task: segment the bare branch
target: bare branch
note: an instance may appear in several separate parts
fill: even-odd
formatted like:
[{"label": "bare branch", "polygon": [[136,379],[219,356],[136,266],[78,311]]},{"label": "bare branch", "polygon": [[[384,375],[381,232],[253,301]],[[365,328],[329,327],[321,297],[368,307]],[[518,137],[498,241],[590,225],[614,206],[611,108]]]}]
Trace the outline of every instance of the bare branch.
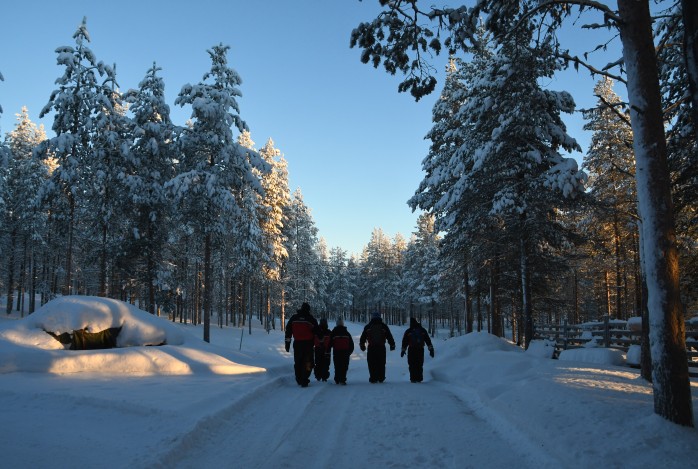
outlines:
[{"label": "bare branch", "polygon": [[[608,77],[613,79],[619,82],[627,85],[627,81],[622,77],[618,75],[613,74],[606,71],[606,67],[600,70],[594,67],[581,59],[577,56],[572,56],[567,53],[557,53],[556,56],[563,59],[571,62],[575,64],[575,68],[578,68],[580,65],[590,71],[594,75],[598,74],[599,75]],[[617,62],[620,63],[621,61]]]},{"label": "bare branch", "polygon": [[551,7],[558,5],[575,5],[580,7],[588,7],[599,11],[603,13],[605,19],[614,21],[619,24],[622,20],[618,15],[606,5],[600,2],[592,0],[546,0],[541,2],[529,12],[524,15],[521,19],[523,20],[535,15],[539,12],[546,10]]}]

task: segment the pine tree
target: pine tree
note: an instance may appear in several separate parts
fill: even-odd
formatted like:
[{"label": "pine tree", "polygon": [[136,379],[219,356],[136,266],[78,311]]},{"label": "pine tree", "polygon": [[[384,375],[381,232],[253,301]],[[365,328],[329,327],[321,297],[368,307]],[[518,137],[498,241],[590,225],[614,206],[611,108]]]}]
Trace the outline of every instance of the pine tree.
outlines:
[{"label": "pine tree", "polygon": [[[17,307],[20,311],[21,292],[26,288],[24,280],[27,267],[24,261],[27,257],[28,251],[34,251],[34,235],[41,232],[42,215],[31,202],[49,173],[49,168],[34,155],[34,149],[47,137],[42,126],[38,127],[30,120],[27,108],[23,107],[21,113],[17,115],[17,123],[14,130],[6,135],[10,157],[6,166],[5,189],[6,202],[3,220],[3,225],[10,237],[7,252],[7,312],[10,313],[13,306],[13,290],[18,289]],[[21,266],[16,264],[18,259],[22,259]],[[27,276],[33,279],[34,275]],[[15,282],[19,277],[19,283]]]},{"label": "pine tree", "polygon": [[77,210],[82,208],[84,194],[89,193],[90,163],[92,138],[96,117],[105,109],[111,110],[111,104],[102,91],[102,87],[97,81],[98,76],[112,76],[111,68],[96,60],[95,55],[87,45],[90,41],[85,18],[73,36],[76,47],[64,46],[57,48],[57,63],[65,67],[64,74],[55,81],[59,87],[51,93],[49,101],[40,113],[41,118],[53,110],[55,114],[52,129],[56,135],[42,143],[38,153],[45,155],[51,155],[56,158],[57,166],[48,183],[44,187],[40,194],[41,199],[50,207],[52,219],[57,222],[60,234],[65,235],[65,274],[63,293],[70,295],[72,286],[73,260]]},{"label": "pine tree", "polygon": [[606,77],[599,81],[594,90],[599,99],[597,107],[584,113],[585,118],[589,121],[583,128],[593,132],[589,151],[584,160],[584,166],[589,175],[588,192],[598,204],[593,215],[593,221],[585,224],[599,242],[597,248],[603,246],[604,254],[599,259],[614,260],[600,273],[614,272],[611,295],[615,300],[615,306],[611,314],[618,319],[627,319],[627,312],[623,312],[623,272],[636,270],[632,264],[635,258],[634,253],[637,236],[637,213],[634,169],[635,163],[632,147],[632,134],[627,117],[623,113],[621,100],[613,90],[613,81]]},{"label": "pine tree", "polygon": [[271,318],[271,312],[272,282],[277,283],[281,277],[281,268],[288,257],[288,252],[285,246],[283,230],[284,222],[284,215],[288,210],[291,198],[288,183],[288,175],[287,164],[280,150],[275,148],[273,140],[269,138],[265,145],[259,151],[259,155],[271,169],[269,173],[259,175],[264,193],[259,204],[259,223],[263,236],[266,254],[263,266],[267,288],[266,293],[266,318]]},{"label": "pine tree", "polygon": [[283,217],[289,206],[291,197],[288,185],[288,176],[287,163],[280,151],[274,145],[273,139],[269,138],[267,142],[258,152],[261,157],[272,170],[266,174],[260,175],[264,193],[260,205],[260,224],[269,253],[265,267],[265,275],[271,280],[278,280],[280,267],[289,255],[284,245],[283,229],[284,221]]},{"label": "pine tree", "polygon": [[256,152],[248,151],[234,140],[232,127],[237,128],[241,132],[248,128],[239,115],[239,109],[236,98],[241,95],[238,87],[241,83],[240,75],[228,66],[227,53],[229,47],[221,44],[208,50],[212,63],[210,71],[204,74],[202,81],[195,85],[185,84],[174,103],[181,106],[188,104],[192,106],[192,127],[184,131],[182,138],[183,150],[179,173],[169,185],[176,199],[188,215],[198,220],[203,240],[204,256],[203,260],[204,274],[203,300],[204,340],[210,342],[210,320],[213,296],[213,246],[219,238],[235,231],[232,222],[249,223],[249,214],[245,214],[244,206],[252,199],[248,194],[250,190],[260,194],[263,192],[260,182],[253,172],[253,167],[266,173],[269,169]]},{"label": "pine tree", "polygon": [[126,155],[130,147],[129,139],[130,122],[126,116],[127,106],[124,102],[116,81],[114,65],[99,89],[104,104],[94,120],[94,129],[92,137],[92,152],[89,163],[92,174],[86,189],[85,219],[88,221],[85,232],[94,240],[94,249],[86,249],[86,258],[91,259],[99,259],[97,296],[108,296],[107,280],[109,265],[120,251],[120,247],[123,243],[123,235],[118,231],[123,221],[121,214],[129,209],[123,205],[128,196],[124,186],[119,183],[126,170]]},{"label": "pine tree", "polygon": [[410,304],[417,305],[428,305],[440,300],[440,281],[442,273],[445,269],[441,269],[440,250],[440,238],[435,229],[435,216],[430,213],[423,213],[418,217],[416,228],[404,254],[404,277],[402,290],[408,295]]},{"label": "pine tree", "polygon": [[126,199],[131,208],[127,217],[132,234],[124,240],[128,251],[132,250],[132,256],[140,258],[140,263],[145,266],[141,281],[146,286],[148,293],[148,309],[151,314],[155,314],[156,291],[165,289],[167,285],[168,270],[165,264],[168,231],[171,227],[171,206],[165,190],[165,184],[174,177],[175,152],[177,130],[170,118],[170,109],[165,100],[164,82],[157,74],[161,69],[154,63],[140,83],[138,90],[131,90],[125,95],[133,117],[130,132],[132,139],[127,155],[126,168],[121,177],[120,183],[126,188]]},{"label": "pine tree", "polygon": [[347,252],[339,247],[330,248],[328,263],[328,279],[327,288],[328,294],[327,303],[328,311],[333,312],[339,317],[345,317],[352,305],[351,278],[348,265]]},{"label": "pine tree", "polygon": [[297,309],[304,302],[308,302],[314,309],[318,303],[316,280],[316,276],[320,263],[316,248],[318,241],[317,235],[318,231],[310,209],[305,203],[300,189],[296,189],[292,195],[291,202],[286,218],[287,222],[284,227],[284,232],[288,257],[283,272],[285,272],[283,279],[286,291],[286,304]]}]

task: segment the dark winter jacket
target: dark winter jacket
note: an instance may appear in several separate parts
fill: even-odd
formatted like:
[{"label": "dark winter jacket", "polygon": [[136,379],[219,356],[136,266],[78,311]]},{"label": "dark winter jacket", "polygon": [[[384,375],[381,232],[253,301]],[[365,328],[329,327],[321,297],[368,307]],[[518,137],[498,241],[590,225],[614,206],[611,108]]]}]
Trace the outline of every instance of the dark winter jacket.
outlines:
[{"label": "dark winter jacket", "polygon": [[315,338],[314,344],[316,348],[321,348],[327,352],[329,351],[330,341],[330,334],[331,332],[328,327],[326,320],[323,319],[320,324],[318,333]]},{"label": "dark winter jacket", "polygon": [[434,348],[428,333],[424,327],[414,318],[410,318],[410,326],[404,333],[402,341],[402,350],[403,352],[409,348],[418,348],[423,349],[425,343],[430,351]]},{"label": "dark winter jacket", "polygon": [[345,326],[337,326],[330,332],[330,342],[329,347],[334,350],[335,353],[340,352],[349,352],[349,356],[353,352],[354,348],[354,344],[353,339],[351,335]]},{"label": "dark winter jacket", "polygon": [[364,351],[367,342],[369,348],[379,346],[384,347],[387,340],[391,350],[395,350],[395,342],[390,330],[380,317],[372,319],[365,327],[360,337],[360,348]]},{"label": "dark winter jacket", "polygon": [[310,310],[302,307],[297,313],[291,316],[286,326],[285,335],[285,341],[288,347],[292,337],[295,342],[307,341],[314,345],[315,338],[320,334],[320,329],[317,320],[310,314]]}]

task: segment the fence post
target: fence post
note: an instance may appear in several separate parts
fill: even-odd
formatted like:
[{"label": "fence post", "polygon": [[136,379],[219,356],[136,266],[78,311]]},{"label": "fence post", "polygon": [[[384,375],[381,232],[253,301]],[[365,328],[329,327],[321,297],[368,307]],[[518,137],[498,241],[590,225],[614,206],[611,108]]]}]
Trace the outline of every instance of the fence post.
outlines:
[{"label": "fence post", "polygon": [[610,347],[610,317],[608,314],[604,316],[604,335],[605,347],[608,348]]}]

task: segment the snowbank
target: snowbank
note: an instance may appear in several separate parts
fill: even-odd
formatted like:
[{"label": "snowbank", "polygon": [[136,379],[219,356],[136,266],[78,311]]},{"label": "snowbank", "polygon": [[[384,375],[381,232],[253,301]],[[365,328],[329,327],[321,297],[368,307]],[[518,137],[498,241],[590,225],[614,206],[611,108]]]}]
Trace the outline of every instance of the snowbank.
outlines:
[{"label": "snowbank", "polygon": [[[264,372],[264,368],[242,365],[231,361],[221,356],[208,344],[184,332],[174,324],[162,318],[154,316],[127,303],[107,298],[80,296],[69,296],[53,300],[25,318],[0,324],[0,373],[21,372],[45,372],[58,374],[91,372],[111,374],[151,375],[156,374],[182,375],[197,373],[234,374]],[[117,339],[117,348],[101,350],[66,350],[65,346],[46,332],[67,333],[82,329],[97,332],[114,327],[122,327]]]}]

